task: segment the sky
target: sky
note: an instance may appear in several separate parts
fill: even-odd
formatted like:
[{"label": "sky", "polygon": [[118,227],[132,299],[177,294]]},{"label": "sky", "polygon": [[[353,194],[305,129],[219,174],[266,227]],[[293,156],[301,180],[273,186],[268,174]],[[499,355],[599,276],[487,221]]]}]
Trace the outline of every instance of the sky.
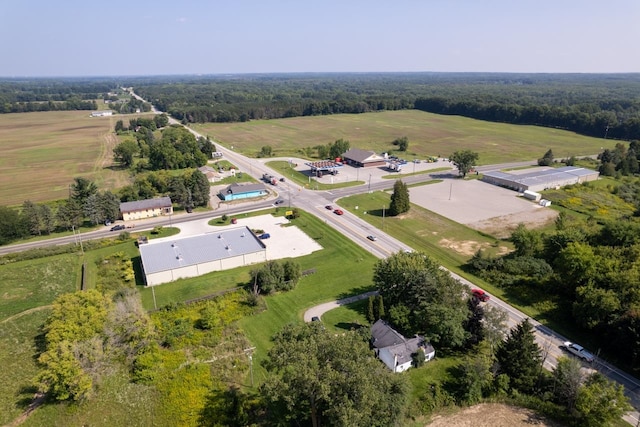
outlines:
[{"label": "sky", "polygon": [[0,0],[0,77],[124,76],[147,75],[324,72],[494,72],[562,73],[607,73],[640,72],[640,0],[173,0]]}]

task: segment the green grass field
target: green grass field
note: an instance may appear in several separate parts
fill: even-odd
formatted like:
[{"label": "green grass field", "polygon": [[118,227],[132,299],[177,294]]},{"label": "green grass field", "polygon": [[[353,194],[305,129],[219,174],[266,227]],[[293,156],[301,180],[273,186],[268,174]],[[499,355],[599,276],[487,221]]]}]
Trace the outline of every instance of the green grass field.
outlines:
[{"label": "green grass field", "polygon": [[582,136],[571,132],[556,129],[488,122],[457,116],[438,115],[415,110],[401,110],[352,115],[346,114],[253,121],[241,123],[199,124],[191,125],[194,129],[211,137],[234,150],[254,158],[263,146],[268,145],[274,149],[274,156],[302,156],[301,148],[329,144],[341,138],[350,141],[351,147],[385,152],[394,151],[395,147],[390,143],[397,138],[405,136],[409,139],[409,148],[401,157],[409,158],[439,155],[446,158],[457,149],[469,149],[480,153],[479,164],[490,164],[510,161],[538,159],[551,148],[556,158],[596,154],[601,151],[601,147],[613,148],[615,141]]},{"label": "green grass field", "polygon": [[0,266],[0,320],[3,320],[29,309],[51,304],[56,297],[62,294],[74,291],[80,287],[80,279],[82,258],[78,255],[72,254],[67,254],[33,260],[18,262]]},{"label": "green grass field", "polygon": [[34,357],[37,353],[36,338],[40,333],[42,325],[51,311],[45,309],[32,312],[8,321],[0,321],[0,365],[2,369],[0,373],[0,425],[8,425],[25,410],[33,397],[35,390],[32,385],[34,378],[38,371]]}]

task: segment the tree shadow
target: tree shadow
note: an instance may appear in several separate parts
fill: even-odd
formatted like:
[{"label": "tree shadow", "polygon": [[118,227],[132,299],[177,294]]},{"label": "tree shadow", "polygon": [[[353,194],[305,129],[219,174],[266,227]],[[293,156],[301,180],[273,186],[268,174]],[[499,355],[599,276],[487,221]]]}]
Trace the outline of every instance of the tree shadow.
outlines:
[{"label": "tree shadow", "polygon": [[131,258],[132,263],[134,272],[136,286],[144,286],[145,284],[143,268],[142,267],[141,256],[138,256]]},{"label": "tree shadow", "polygon": [[357,322],[340,322],[334,325],[336,328],[348,331],[355,331],[360,330],[364,328],[368,328],[368,327]]}]

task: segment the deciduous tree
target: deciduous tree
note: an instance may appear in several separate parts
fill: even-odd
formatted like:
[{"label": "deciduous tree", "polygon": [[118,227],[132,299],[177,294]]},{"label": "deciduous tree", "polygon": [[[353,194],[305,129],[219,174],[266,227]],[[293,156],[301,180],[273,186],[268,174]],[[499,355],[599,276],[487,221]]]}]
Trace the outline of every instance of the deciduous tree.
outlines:
[{"label": "deciduous tree", "polygon": [[406,405],[407,387],[406,377],[394,374],[375,358],[362,337],[355,332],[333,335],[316,322],[302,325],[289,325],[276,335],[273,346],[264,365],[271,374],[261,388],[261,393],[269,407],[273,425],[310,422],[314,427],[324,425],[349,426],[394,426]]},{"label": "deciduous tree", "polygon": [[465,177],[469,172],[475,166],[477,161],[479,157],[478,153],[470,150],[460,150],[454,152],[449,158],[456,166],[458,168],[459,174]]}]

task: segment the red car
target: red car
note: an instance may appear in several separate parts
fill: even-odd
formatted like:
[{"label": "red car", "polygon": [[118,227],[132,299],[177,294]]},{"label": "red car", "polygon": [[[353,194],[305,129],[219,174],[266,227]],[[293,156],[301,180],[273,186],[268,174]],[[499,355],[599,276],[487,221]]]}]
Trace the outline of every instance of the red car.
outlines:
[{"label": "red car", "polygon": [[484,291],[480,289],[472,289],[471,293],[472,293],[473,298],[474,298],[482,302],[485,302],[489,300],[490,296]]},{"label": "red car", "polygon": [[343,211],[339,209],[335,209],[334,212],[335,214],[339,215],[343,215],[344,212]]}]

